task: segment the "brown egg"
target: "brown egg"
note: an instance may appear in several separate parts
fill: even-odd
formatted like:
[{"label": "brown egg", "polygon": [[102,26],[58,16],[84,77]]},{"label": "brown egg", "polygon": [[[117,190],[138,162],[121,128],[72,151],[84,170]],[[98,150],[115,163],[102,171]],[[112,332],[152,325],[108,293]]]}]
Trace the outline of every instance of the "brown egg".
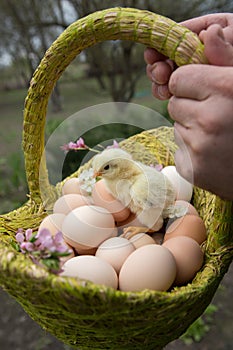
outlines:
[{"label": "brown egg", "polygon": [[62,224],[66,215],[59,213],[56,214],[51,214],[44,218],[39,227],[38,231],[40,231],[45,228],[49,230],[54,237],[56,233],[60,231],[62,231]]},{"label": "brown egg", "polygon": [[90,200],[89,197],[85,197],[80,195],[81,194],[67,194],[58,198],[56,202],[54,203],[53,212],[54,213],[61,213],[65,215],[66,215],[74,209],[79,207],[88,205],[90,204]]},{"label": "brown egg", "polygon": [[152,237],[156,244],[160,244],[160,246],[163,242],[164,238],[164,233],[159,232],[155,232],[150,235]]},{"label": "brown egg", "polygon": [[116,272],[112,266],[107,262],[95,256],[85,255],[77,256],[73,258],[68,260],[63,266],[63,270],[60,275],[63,276],[67,276],[90,281],[96,284],[105,285],[117,289],[118,285],[118,277]]},{"label": "brown egg", "polygon": [[199,215],[195,207],[188,202],[183,200],[177,200],[175,203],[175,207],[181,207],[181,206],[187,209],[187,213],[186,214],[196,215],[199,216]]},{"label": "brown egg", "polygon": [[118,274],[123,264],[126,259],[135,249],[134,245],[128,240],[126,238],[120,237],[114,237],[104,241],[98,248],[95,255],[111,264]]},{"label": "brown egg", "polygon": [[[144,246],[150,244],[155,244],[155,242],[153,238],[149,235],[145,233],[138,233],[129,239],[129,240],[134,246],[137,249],[142,246]],[[127,239],[127,234],[126,237]]]},{"label": "brown egg", "polygon": [[125,228],[129,227],[130,226],[137,226],[141,227],[142,225],[142,224],[138,219],[136,215],[132,213],[130,213],[129,217],[125,220],[121,222],[117,222],[117,226],[122,229]]},{"label": "brown egg", "polygon": [[69,246],[79,255],[95,255],[95,253],[97,249],[97,247],[92,247],[81,244],[78,243],[71,239],[71,238],[64,236],[64,240],[68,246]]},{"label": "brown egg", "polygon": [[112,195],[107,189],[105,183],[105,182],[102,178],[102,180],[96,182],[96,183],[92,192],[92,198],[95,206],[96,205],[102,207],[106,209],[112,214],[116,222],[121,222],[125,220],[129,217],[130,213],[130,210],[126,207],[118,200],[112,196]]},{"label": "brown egg", "polygon": [[79,252],[80,247],[85,250],[86,249],[95,248],[99,246],[102,242],[111,237],[117,235],[117,231],[115,227],[114,219],[112,215],[109,211],[104,208],[95,206],[81,206],[71,211],[65,218],[62,225],[62,231],[65,241],[73,247]]},{"label": "brown egg", "polygon": [[172,238],[179,236],[184,236],[189,237],[193,239],[199,244],[203,243],[206,240],[207,236],[206,232],[206,228],[203,221],[199,216],[193,215],[186,215],[184,216],[179,218],[172,222],[168,227],[164,236],[164,242]]},{"label": "brown egg", "polygon": [[123,291],[141,291],[147,289],[162,291],[168,290],[175,280],[176,274],[176,263],[174,257],[168,249],[160,245],[152,244],[148,244],[137,249],[129,255],[123,264],[119,276],[119,289]]},{"label": "brown egg", "polygon": [[175,259],[177,268],[177,272],[174,284],[178,286],[183,285],[192,280],[196,274],[200,269],[203,263],[204,255],[199,245],[196,241],[189,237],[182,236],[178,236],[168,240],[161,245],[170,250]]},{"label": "brown egg", "polygon": [[62,193],[63,195],[70,194],[74,194],[87,195],[86,191],[82,190],[80,187],[80,183],[78,179],[79,178],[74,177],[66,180],[62,187]]}]

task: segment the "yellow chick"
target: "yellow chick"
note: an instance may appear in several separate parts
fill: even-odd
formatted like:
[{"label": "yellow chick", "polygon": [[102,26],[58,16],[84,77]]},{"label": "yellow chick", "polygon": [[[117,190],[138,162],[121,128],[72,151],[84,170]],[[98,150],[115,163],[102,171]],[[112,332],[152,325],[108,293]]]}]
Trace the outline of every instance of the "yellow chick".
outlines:
[{"label": "yellow chick", "polygon": [[169,180],[163,174],[152,167],[144,165],[143,163],[133,160],[131,155],[122,149],[113,148],[105,150],[93,158],[92,165],[95,176],[101,176],[105,181],[106,187],[112,195],[137,215],[138,220],[142,223],[143,227],[129,227],[124,230],[124,235],[130,232],[130,237],[140,232],[152,232],[157,231],[162,227],[164,218],[184,215],[184,208],[174,207],[176,196],[176,192]]}]

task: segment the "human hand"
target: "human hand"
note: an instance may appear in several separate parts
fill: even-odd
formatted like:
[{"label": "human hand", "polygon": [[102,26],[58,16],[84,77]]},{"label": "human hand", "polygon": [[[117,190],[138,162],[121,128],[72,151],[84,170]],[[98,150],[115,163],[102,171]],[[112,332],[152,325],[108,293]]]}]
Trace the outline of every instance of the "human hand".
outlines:
[{"label": "human hand", "polygon": [[174,63],[152,49],[146,50],[145,57],[148,63],[147,73],[152,80],[152,88],[154,96],[164,100],[171,97],[168,106],[168,111],[175,122],[174,126],[175,138],[179,148],[175,155],[175,161],[178,172],[185,178],[201,188],[208,190],[226,199],[233,199],[233,189],[232,185],[233,169],[233,67],[233,14],[220,14],[205,16],[184,22],[190,29],[198,33],[205,45],[205,54],[211,65],[188,65],[177,68],[174,72]]},{"label": "human hand", "polygon": [[168,108],[171,117],[175,120],[174,127],[175,140],[178,146],[178,149],[175,154],[175,162],[177,170],[181,175],[189,181],[202,188],[210,191],[218,195],[223,198],[233,200],[233,188],[232,184],[233,174],[233,67],[222,67],[207,65],[187,65],[178,69],[173,73],[169,82],[169,86],[172,96],[169,101]]},{"label": "human hand", "polygon": [[[204,43],[204,51],[209,63],[213,65],[228,66],[233,65],[233,14],[211,14],[182,22],[181,24],[198,34],[200,38]],[[156,51],[156,50],[148,47],[145,51],[144,56],[147,63],[147,74],[152,83],[152,92],[154,96],[162,100],[168,99],[171,95],[168,84],[171,75],[176,67],[174,63],[166,57]]]}]

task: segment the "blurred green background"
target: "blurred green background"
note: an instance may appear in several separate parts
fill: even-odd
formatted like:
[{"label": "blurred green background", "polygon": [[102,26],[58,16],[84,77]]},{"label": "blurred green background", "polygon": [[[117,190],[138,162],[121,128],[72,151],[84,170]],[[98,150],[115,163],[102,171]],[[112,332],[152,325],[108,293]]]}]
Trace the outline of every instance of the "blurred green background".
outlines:
[{"label": "blurred green background", "polygon": [[[52,0],[0,0],[0,147],[0,215],[18,207],[27,200],[27,185],[25,175],[23,154],[21,147],[24,102],[31,77],[46,50],[60,33],[73,21],[94,11],[115,6],[134,7],[152,11],[179,21],[207,13],[222,12],[233,12],[233,1],[196,0],[192,1],[183,0],[145,1],[118,1]],[[46,140],[60,123],[74,113],[87,107],[106,102],[131,102],[153,109],[168,119],[167,102],[158,101],[152,97],[150,83],[146,76],[143,55],[144,47],[135,43],[116,40],[99,44],[81,53],[67,69],[57,84],[51,97],[47,113]],[[211,306],[206,313],[190,330],[187,336],[168,345],[167,350],[177,349],[228,350],[232,349],[232,325],[233,313],[231,297],[233,291],[232,268],[225,277]],[[0,350],[23,349],[28,350],[69,349],[44,331],[26,315],[19,305],[4,292],[0,290],[1,311],[0,316]],[[86,144],[93,145],[105,139],[124,138],[140,130],[132,126],[118,125],[118,127],[101,127],[85,135]],[[82,156],[78,159],[74,158],[69,159],[64,175],[72,172]]]}]

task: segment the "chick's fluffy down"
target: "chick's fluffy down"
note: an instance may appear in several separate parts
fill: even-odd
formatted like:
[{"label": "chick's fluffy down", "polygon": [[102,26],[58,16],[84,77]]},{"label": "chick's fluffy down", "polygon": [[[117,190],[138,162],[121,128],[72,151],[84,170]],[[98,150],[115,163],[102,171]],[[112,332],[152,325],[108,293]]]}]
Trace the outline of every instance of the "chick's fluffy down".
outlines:
[{"label": "chick's fluffy down", "polygon": [[133,160],[130,154],[120,149],[107,149],[93,159],[93,167],[95,172],[101,175],[104,179],[107,187],[112,195],[119,200],[133,212],[137,215],[140,222],[147,227],[155,230],[159,230],[163,224],[163,219],[167,217],[176,215],[179,216],[179,213],[174,213],[174,206],[176,194],[175,190],[167,178],[160,172],[154,168]]}]

